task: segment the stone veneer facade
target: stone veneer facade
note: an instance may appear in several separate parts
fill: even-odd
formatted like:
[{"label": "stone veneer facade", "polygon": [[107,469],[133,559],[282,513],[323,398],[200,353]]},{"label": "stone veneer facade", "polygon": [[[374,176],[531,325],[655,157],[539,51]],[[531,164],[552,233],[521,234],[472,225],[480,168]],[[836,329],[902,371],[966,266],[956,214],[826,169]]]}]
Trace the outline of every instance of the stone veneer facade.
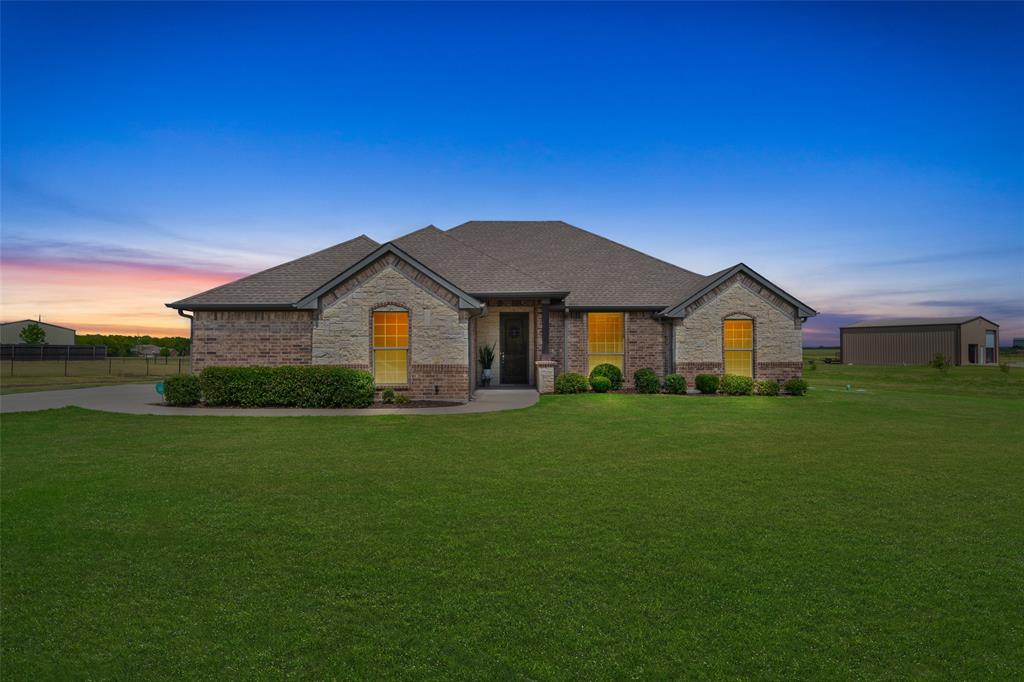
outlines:
[{"label": "stone veneer facade", "polygon": [[686,308],[686,317],[674,321],[675,362],[676,372],[685,376],[691,386],[696,375],[701,373],[722,374],[724,366],[724,351],[722,342],[723,320],[730,318],[747,318],[753,320],[753,371],[755,379],[775,379],[780,381],[800,376],[802,371],[802,324],[795,308],[786,301],[744,274],[737,274]]},{"label": "stone veneer facade", "polygon": [[410,314],[408,384],[392,388],[414,399],[469,400],[469,315],[458,309],[458,298],[418,271],[392,256],[388,256],[374,263],[321,298],[321,308],[312,330],[311,358],[313,364],[340,365],[372,371],[372,312],[383,310],[406,310]]}]

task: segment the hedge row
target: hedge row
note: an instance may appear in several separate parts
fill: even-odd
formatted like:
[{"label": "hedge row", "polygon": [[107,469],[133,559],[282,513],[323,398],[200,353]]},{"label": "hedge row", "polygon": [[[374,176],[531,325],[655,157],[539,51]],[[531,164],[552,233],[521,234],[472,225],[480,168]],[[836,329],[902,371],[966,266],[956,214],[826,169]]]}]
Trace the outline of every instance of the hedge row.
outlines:
[{"label": "hedge row", "polygon": [[207,367],[197,376],[174,377],[165,381],[165,400],[172,405],[194,405],[202,401],[211,406],[329,408],[358,408],[367,407],[373,404],[375,385],[372,375],[365,371],[333,366],[285,366],[281,367]]},{"label": "hedge row", "polygon": [[[751,378],[737,375],[723,375],[702,374],[695,377],[695,386],[702,394],[751,395],[777,396],[780,392],[779,382],[770,379],[755,381]],[[617,389],[613,378],[618,377],[621,388],[621,371],[612,364],[595,366],[589,378],[577,373],[563,373],[556,378],[555,391],[562,394],[583,393],[590,389],[600,393]],[[653,370],[649,368],[641,368],[634,375],[634,386],[637,393],[658,393],[662,391],[673,394],[685,394],[687,390],[686,378],[678,374],[669,374],[662,384]],[[806,381],[799,379],[789,379],[782,387],[791,395],[800,396],[806,394],[808,387]]]}]

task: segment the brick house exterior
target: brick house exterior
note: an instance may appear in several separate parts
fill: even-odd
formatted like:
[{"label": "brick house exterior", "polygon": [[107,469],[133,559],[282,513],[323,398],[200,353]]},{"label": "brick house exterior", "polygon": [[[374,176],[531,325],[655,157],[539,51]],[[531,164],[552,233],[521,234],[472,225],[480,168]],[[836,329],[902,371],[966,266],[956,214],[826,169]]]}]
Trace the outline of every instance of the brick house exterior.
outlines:
[{"label": "brick house exterior", "polygon": [[638,368],[652,368],[661,378],[675,371],[692,383],[698,373],[742,372],[757,378],[787,379],[801,375],[801,324],[816,312],[741,263],[709,276],[696,274],[562,222],[472,222],[445,231],[429,226],[383,245],[363,236],[168,305],[192,320],[193,371],[216,365],[332,364],[367,370],[378,377],[379,390],[389,386],[415,399],[468,400],[486,381],[477,357],[480,346],[493,345],[496,356],[490,385],[522,384],[550,391],[554,377],[566,371],[586,374],[598,359],[619,364],[628,380]]}]

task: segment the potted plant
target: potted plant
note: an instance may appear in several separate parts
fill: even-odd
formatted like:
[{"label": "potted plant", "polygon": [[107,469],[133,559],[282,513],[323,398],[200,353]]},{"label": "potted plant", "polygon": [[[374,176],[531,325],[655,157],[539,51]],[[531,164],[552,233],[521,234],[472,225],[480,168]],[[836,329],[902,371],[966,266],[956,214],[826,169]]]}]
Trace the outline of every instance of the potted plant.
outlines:
[{"label": "potted plant", "polygon": [[492,377],[492,366],[494,359],[494,344],[479,346],[478,353],[479,361],[483,371],[482,382],[483,386],[488,386]]}]

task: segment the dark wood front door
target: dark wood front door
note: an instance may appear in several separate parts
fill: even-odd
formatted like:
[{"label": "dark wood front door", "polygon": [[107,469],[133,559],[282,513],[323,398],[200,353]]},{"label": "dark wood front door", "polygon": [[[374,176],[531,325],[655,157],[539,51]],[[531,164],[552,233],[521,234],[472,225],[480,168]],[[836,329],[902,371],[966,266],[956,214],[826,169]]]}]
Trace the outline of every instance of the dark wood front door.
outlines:
[{"label": "dark wood front door", "polygon": [[529,380],[529,336],[528,313],[500,313],[500,383],[505,384],[527,384]]}]

